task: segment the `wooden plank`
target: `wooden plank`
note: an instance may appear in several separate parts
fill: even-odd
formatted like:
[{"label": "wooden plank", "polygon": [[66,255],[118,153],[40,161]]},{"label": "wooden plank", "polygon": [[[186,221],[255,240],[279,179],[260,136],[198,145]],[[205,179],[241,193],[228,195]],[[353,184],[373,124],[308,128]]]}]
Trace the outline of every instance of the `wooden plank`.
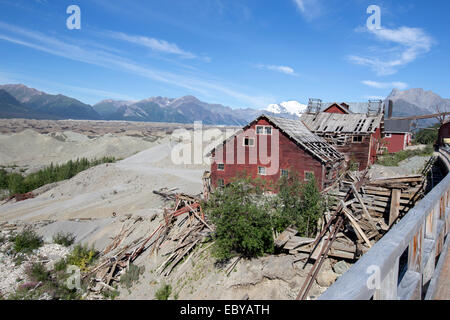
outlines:
[{"label": "wooden plank", "polygon": [[356,220],[352,215],[347,208],[343,208],[343,211],[344,213],[350,221],[353,226],[361,236],[368,246],[370,247],[372,246],[369,240],[363,231],[358,224]]},{"label": "wooden plank", "polygon": [[362,207],[362,210],[363,214],[368,221],[371,227],[375,230],[377,230],[376,226],[371,217],[367,209],[361,196],[358,192],[353,184],[351,186],[353,193],[358,200]]},{"label": "wooden plank", "polygon": [[391,227],[398,217],[400,208],[400,200],[401,190],[397,189],[393,189],[392,192],[390,209],[389,218],[389,227]]}]

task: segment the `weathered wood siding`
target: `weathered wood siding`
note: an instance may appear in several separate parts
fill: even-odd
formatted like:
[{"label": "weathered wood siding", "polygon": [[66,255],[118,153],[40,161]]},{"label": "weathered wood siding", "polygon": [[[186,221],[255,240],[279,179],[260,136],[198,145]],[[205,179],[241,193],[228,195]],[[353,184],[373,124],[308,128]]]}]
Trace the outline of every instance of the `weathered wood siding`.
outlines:
[{"label": "weathered wood siding", "polygon": [[408,135],[410,134],[404,133],[391,133],[391,137],[386,137],[382,140],[384,140],[384,145],[389,153],[395,153],[405,149],[405,148],[408,143]]},{"label": "weathered wood siding", "polygon": [[[311,155],[308,151],[304,150],[286,136],[280,132],[278,145],[278,162],[266,163],[265,158],[258,155],[260,146],[267,145],[267,156],[275,160],[276,150],[272,150],[276,142],[272,143],[272,139],[276,138],[275,129],[276,128],[272,127],[272,135],[256,135],[256,125],[272,126],[264,119],[261,119],[254,124],[242,133],[236,136],[222,147],[218,147],[212,154],[211,175],[211,181],[214,188],[218,187],[218,179],[223,179],[225,185],[230,182],[236,177],[240,175],[245,174],[254,178],[259,177],[269,182],[276,183],[279,179],[281,175],[281,169],[294,170],[298,173],[300,178],[304,180],[306,171],[313,172],[317,182],[320,188],[324,187],[336,178],[342,168],[341,163],[338,163],[334,169],[327,169],[318,159]],[[243,147],[243,141],[244,137],[248,137],[255,138],[255,147]],[[238,163],[238,148],[245,153],[245,163]],[[258,166],[266,167],[267,175],[258,175]],[[218,163],[224,163],[224,171],[218,170]],[[225,155],[221,161],[220,157],[221,153]],[[270,172],[271,163],[274,170]]]},{"label": "weathered wood siding", "polygon": [[438,140],[437,144],[440,146],[443,146],[443,139],[448,138],[450,138],[450,122],[446,122],[448,123],[444,123],[440,128],[438,134]]}]

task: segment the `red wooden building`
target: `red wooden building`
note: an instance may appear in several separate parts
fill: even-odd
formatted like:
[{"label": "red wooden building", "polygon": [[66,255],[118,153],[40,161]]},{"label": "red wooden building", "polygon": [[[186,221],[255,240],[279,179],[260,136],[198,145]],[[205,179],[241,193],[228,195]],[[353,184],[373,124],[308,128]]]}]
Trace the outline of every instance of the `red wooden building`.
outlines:
[{"label": "red wooden building", "polygon": [[250,123],[237,133],[226,140],[220,145],[212,150],[210,154],[212,158],[211,171],[211,183],[214,188],[228,184],[241,173],[254,178],[258,177],[270,182],[277,182],[282,175],[289,175],[289,171],[296,171],[300,178],[304,180],[315,179],[321,189],[331,185],[345,167],[344,156],[324,140],[311,132],[301,121],[270,116],[262,115]]},{"label": "red wooden building", "polygon": [[443,146],[449,146],[450,144],[450,121],[447,121],[441,125],[438,132],[438,138],[437,145],[442,147]]},{"label": "red wooden building", "polygon": [[[354,170],[363,170],[374,163],[377,159],[377,155],[381,144],[381,135],[384,115],[381,111],[380,106],[371,109],[370,104],[366,104],[366,113],[353,113],[349,104],[343,103],[326,103],[322,112],[308,112],[304,114],[300,118],[311,131],[323,138],[340,152],[345,155],[345,160],[352,165]],[[358,102],[358,107],[361,108],[362,104]]]},{"label": "red wooden building", "polygon": [[383,142],[381,148],[389,153],[395,153],[400,151],[405,150],[406,146],[410,145],[412,140],[411,125],[411,120],[397,120],[385,119],[384,124]]}]

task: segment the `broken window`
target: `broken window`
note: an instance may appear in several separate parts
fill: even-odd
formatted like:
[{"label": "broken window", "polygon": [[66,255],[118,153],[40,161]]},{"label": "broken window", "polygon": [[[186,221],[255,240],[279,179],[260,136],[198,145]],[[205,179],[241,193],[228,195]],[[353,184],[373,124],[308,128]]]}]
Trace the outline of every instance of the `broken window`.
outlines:
[{"label": "broken window", "polygon": [[224,164],[218,164],[217,167],[218,170],[220,171],[224,171]]},{"label": "broken window", "polygon": [[264,167],[260,167],[259,165],[258,170],[258,174],[261,175],[266,175],[266,168]]},{"label": "broken window", "polygon": [[363,137],[361,136],[353,136],[353,141],[354,143],[358,143],[363,141]]},{"label": "broken window", "polygon": [[219,178],[217,182],[218,187],[223,187],[224,185],[224,179]]},{"label": "broken window", "polygon": [[284,169],[281,169],[281,177],[288,177],[288,170]]}]

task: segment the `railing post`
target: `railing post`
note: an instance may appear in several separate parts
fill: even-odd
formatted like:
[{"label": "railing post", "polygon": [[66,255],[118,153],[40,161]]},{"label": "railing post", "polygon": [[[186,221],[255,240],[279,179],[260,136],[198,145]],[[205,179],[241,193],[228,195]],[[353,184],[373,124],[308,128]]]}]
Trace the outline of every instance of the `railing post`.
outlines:
[{"label": "railing post", "polygon": [[397,292],[398,281],[399,265],[399,257],[397,257],[392,267],[381,282],[380,284],[380,288],[376,290],[373,296],[374,300],[397,300],[398,297]]}]

